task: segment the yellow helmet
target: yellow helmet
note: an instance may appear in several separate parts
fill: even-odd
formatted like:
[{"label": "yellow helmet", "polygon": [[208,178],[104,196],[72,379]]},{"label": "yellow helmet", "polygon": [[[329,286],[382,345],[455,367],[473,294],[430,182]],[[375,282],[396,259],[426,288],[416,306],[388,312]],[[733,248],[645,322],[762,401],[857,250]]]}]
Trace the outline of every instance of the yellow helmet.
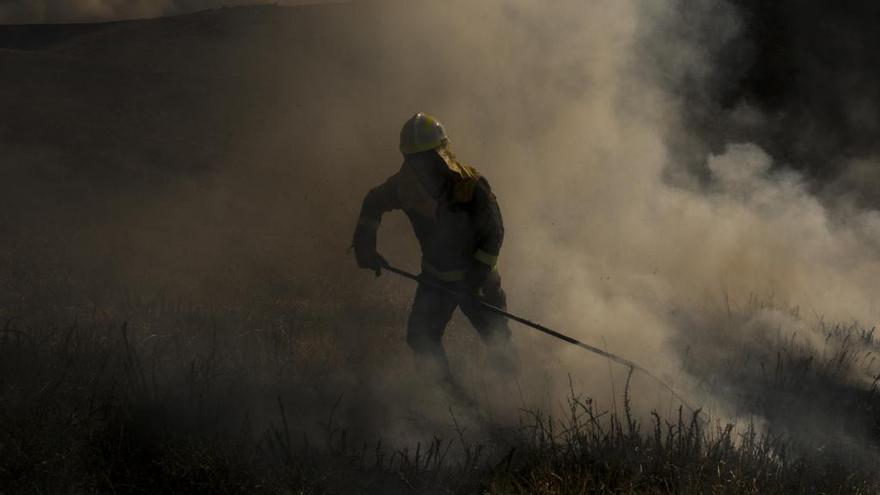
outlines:
[{"label": "yellow helmet", "polygon": [[449,141],[444,128],[440,122],[433,116],[419,112],[405,122],[401,130],[400,137],[400,151],[405,154],[417,153],[442,147]]}]

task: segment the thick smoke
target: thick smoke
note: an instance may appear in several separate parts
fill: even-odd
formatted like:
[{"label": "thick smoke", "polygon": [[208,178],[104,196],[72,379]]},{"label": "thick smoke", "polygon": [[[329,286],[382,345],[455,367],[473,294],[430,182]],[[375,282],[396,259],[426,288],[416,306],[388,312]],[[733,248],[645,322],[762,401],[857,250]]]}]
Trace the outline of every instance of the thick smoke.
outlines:
[{"label": "thick smoke", "polygon": [[[735,134],[715,152],[707,153],[700,143],[690,147],[695,129],[685,110],[690,100],[671,89],[680,84],[708,93],[715,91],[719,69],[712,63],[742,35],[741,12],[716,1],[657,9],[639,3],[603,5],[601,10],[535,11],[523,14],[533,31],[553,33],[545,47],[534,34],[516,38],[518,17],[500,18],[499,32],[509,33],[502,48],[491,31],[474,44],[494,47],[486,52],[516,54],[492,67],[502,74],[481,73],[479,78],[509,80],[512,87],[497,86],[477,99],[494,113],[498,107],[512,110],[503,101],[519,102],[511,108],[523,117],[491,118],[494,142],[467,151],[494,182],[501,198],[517,198],[504,205],[511,231],[502,265],[518,308],[594,344],[607,343],[608,347],[674,377],[675,350],[667,344],[687,345],[690,337],[682,326],[682,313],[723,315],[723,297],[744,303],[752,293],[833,320],[872,322],[876,316],[877,262],[874,254],[876,213],[848,210],[846,223],[810,193],[809,183],[786,164],[776,164],[767,151]],[[565,362],[578,378],[592,376],[589,387],[595,389],[608,380],[600,364],[577,349],[567,349]],[[679,157],[701,152],[706,175],[688,186]],[[468,135],[468,123],[480,121],[473,113],[451,128]],[[547,14],[547,30],[536,20]],[[787,330],[805,330],[791,321]],[[823,336],[809,336],[818,347]],[[728,345],[741,337],[733,332]]]},{"label": "thick smoke", "polygon": [[[748,11],[733,3],[708,1],[655,4],[629,0],[538,2],[524,1],[378,3],[308,10],[266,9],[238,24],[235,10],[159,24],[168,32],[153,36],[149,22],[103,30],[62,41],[41,54],[75,69],[77,56],[102,67],[51,97],[80,112],[128,109],[137,117],[106,134],[87,130],[60,145],[15,142],[20,163],[41,163],[49,177],[53,167],[69,168],[69,148],[110,165],[114,193],[95,199],[95,181],[77,168],[64,187],[89,198],[90,214],[57,225],[78,227],[66,249],[93,274],[139,287],[174,286],[198,300],[208,300],[232,286],[241,298],[270,285],[299,302],[316,321],[331,321],[333,353],[343,356],[325,384],[354,396],[349,418],[368,428],[387,428],[380,420],[417,411],[439,421],[445,412],[426,411],[438,403],[408,374],[412,367],[403,340],[403,326],[413,287],[387,274],[377,281],[345,255],[362,196],[400,165],[395,142],[400,123],[418,110],[435,114],[446,124],[458,155],[488,176],[503,210],[508,232],[499,265],[513,311],[639,362],[685,390],[705,377],[690,375],[680,362],[684,347],[704,356],[763,337],[766,328],[796,331],[819,347],[824,337],[783,311],[760,312],[749,326],[703,338],[706,328],[725,326],[727,310],[755,295],[831,320],[874,321],[880,278],[880,217],[853,200],[830,203],[816,193],[808,167],[724,119],[764,129],[777,116],[765,105],[719,103],[719,97],[762,51],[743,49],[751,28]],[[627,371],[612,369],[601,359],[518,327],[514,339],[523,357],[523,376],[518,384],[487,384],[475,335],[456,318],[447,337],[453,368],[497,409],[515,413],[517,405],[491,396],[520,397],[527,407],[558,407],[571,375],[575,387],[607,402]],[[380,232],[380,249],[395,265],[416,268],[418,252],[402,214],[391,214]],[[644,378],[636,378],[639,409],[674,405],[672,400]],[[870,156],[859,152],[851,180],[876,180]],[[112,83],[118,75],[146,80],[135,85],[150,95],[129,94]],[[0,54],[33,71],[34,60],[12,52]],[[43,217],[71,215],[63,202]],[[404,438],[413,432],[408,424],[391,435]],[[53,207],[22,197],[36,211]],[[174,40],[173,50],[155,49],[165,39]],[[833,146],[832,159],[852,158]],[[145,15],[170,13],[171,3]],[[98,155],[91,144],[115,151]],[[155,108],[178,111],[169,119]],[[35,183],[33,168],[20,173]]]}]

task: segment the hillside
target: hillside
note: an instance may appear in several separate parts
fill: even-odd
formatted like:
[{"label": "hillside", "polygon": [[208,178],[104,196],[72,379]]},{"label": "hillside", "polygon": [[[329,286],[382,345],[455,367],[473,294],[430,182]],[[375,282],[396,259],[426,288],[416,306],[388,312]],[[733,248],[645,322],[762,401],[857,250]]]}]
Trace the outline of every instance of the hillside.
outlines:
[{"label": "hillside", "polygon": [[[347,172],[350,163],[383,150],[372,175],[376,180],[398,162],[392,139],[378,143],[378,126],[352,128],[346,143],[341,143],[333,120],[348,113],[366,114],[393,134],[404,111],[380,114],[376,101],[362,101],[360,93],[382,86],[381,74],[364,70],[364,61],[375,48],[360,41],[375,34],[359,8],[327,5],[311,7],[258,7],[222,9],[163,19],[87,25],[0,26],[0,115],[2,199],[7,231],[17,232],[21,242],[64,243],[77,263],[93,264],[87,251],[127,253],[113,277],[146,264],[161,279],[169,263],[175,276],[187,265],[201,265],[199,273],[229,259],[227,251],[204,253],[206,244],[244,244],[238,254],[283,243],[289,252],[293,241],[307,264],[314,263],[316,236],[325,236],[344,253],[359,193],[350,196],[345,188],[360,181]],[[289,240],[305,229],[311,232],[308,242]],[[318,209],[326,213],[320,226],[310,214]]]}]

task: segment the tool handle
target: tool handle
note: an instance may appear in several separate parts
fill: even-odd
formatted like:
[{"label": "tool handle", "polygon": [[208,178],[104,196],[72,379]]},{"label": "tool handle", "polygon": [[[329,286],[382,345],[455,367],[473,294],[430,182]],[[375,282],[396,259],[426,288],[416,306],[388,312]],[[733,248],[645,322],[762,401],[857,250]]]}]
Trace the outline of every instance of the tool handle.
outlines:
[{"label": "tool handle", "polygon": [[[634,362],[601,349],[582,342],[574,338],[522,317],[518,316],[479,299],[480,306],[487,310],[505,317],[563,341],[604,357],[612,361],[643,373],[658,383],[667,390],[689,410],[696,412],[672,387],[646,369]],[[386,265],[382,268],[398,275],[436,289],[456,298],[464,298],[464,295],[448,287],[406,271],[390,265]]]},{"label": "tool handle", "polygon": [[[583,348],[594,353],[601,355],[618,363],[631,368],[642,370],[640,366],[633,362],[582,342],[574,338],[551,329],[545,326],[522,317],[513,314],[505,310],[481,300],[478,301],[480,306],[489,311],[498,314],[566,342]],[[464,295],[452,289],[390,265],[388,265],[383,268],[401,276],[418,282],[458,298],[464,298]]]}]

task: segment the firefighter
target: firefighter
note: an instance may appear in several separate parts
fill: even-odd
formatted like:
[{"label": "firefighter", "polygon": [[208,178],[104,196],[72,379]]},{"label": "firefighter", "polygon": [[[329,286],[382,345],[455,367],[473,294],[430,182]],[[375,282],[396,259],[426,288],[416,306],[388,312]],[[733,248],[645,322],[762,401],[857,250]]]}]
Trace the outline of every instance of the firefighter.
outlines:
[{"label": "firefighter", "polygon": [[[418,112],[404,124],[400,134],[400,150],[405,158],[399,172],[368,192],[363,202],[353,241],[358,266],[375,272],[377,277],[387,262],[376,250],[377,233],[383,213],[400,208],[409,218],[422,251],[420,278],[425,282],[418,285],[407,326],[407,343],[424,364],[428,365],[450,384],[454,384],[442,340],[444,331],[456,307],[461,309],[487,345],[490,365],[508,376],[516,372],[516,356],[510,342],[510,330],[505,318],[480,308],[479,299],[500,308],[506,308],[506,298],[496,266],[504,234],[501,212],[487,180],[472,167],[458,161],[452,151],[444,128],[436,118]],[[429,285],[440,285],[465,296],[460,299]]]}]

